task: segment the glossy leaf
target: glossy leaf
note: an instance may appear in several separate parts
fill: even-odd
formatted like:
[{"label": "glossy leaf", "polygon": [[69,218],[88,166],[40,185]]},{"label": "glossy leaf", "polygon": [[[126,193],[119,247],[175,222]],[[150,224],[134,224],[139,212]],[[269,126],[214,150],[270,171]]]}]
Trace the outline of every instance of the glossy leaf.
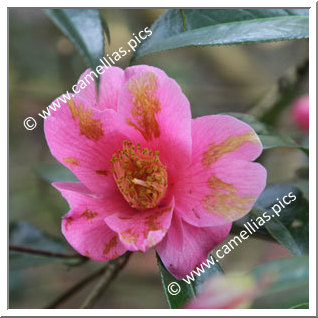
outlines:
[{"label": "glossy leaf", "polygon": [[[162,283],[164,288],[164,290],[169,306],[174,309],[183,307],[184,305],[196,296],[197,292],[199,292],[202,284],[206,281],[205,280],[215,275],[218,275],[222,273],[222,269],[217,263],[210,268],[205,268],[205,272],[199,276],[195,276],[195,280],[189,284],[182,280],[177,280],[173,275],[169,273],[160,259],[160,258],[157,254],[157,260],[160,271]],[[169,293],[168,288],[169,284],[173,283],[174,281],[180,286],[181,290],[177,295],[173,295]]]},{"label": "glossy leaf", "polygon": [[[265,190],[257,201],[254,207],[250,213],[250,215],[255,221],[259,217],[263,218],[263,214],[265,211],[271,216],[271,220],[266,222],[264,226],[271,236],[277,240],[281,244],[293,255],[301,255],[308,254],[309,246],[309,211],[308,202],[304,197],[301,191],[296,187],[286,184],[277,184],[267,188]],[[297,198],[292,202],[291,200],[293,195]],[[288,206],[283,200],[285,196],[286,202],[290,202]],[[278,211],[278,215],[273,212]],[[281,204],[286,207],[282,208]]]},{"label": "glossy leaf", "polygon": [[286,309],[301,304],[308,303],[309,297],[309,261],[307,256],[301,257],[290,257],[292,258],[278,260],[270,263],[265,264],[253,270],[251,273],[255,278],[259,280],[272,281],[269,287],[265,290],[253,302],[252,308],[267,308],[276,309],[274,308]]},{"label": "glossy leaf", "polygon": [[55,182],[66,182],[71,181],[75,182],[79,180],[72,173],[72,172],[62,165],[60,164],[56,164],[40,163],[42,164],[37,164],[34,168],[35,173],[43,180],[50,183]]},{"label": "glossy leaf", "polygon": [[279,147],[292,148],[297,148],[301,150],[307,154],[309,153],[308,148],[299,145],[295,142],[289,137],[277,133],[272,129],[266,125],[262,123],[252,116],[247,114],[239,113],[227,113],[227,114],[237,118],[245,122],[251,126],[255,131],[258,135],[263,145],[263,149],[281,148]]},{"label": "glossy leaf", "polygon": [[60,29],[70,40],[74,45],[83,57],[86,63],[90,68],[94,69],[100,64],[99,59],[104,55],[104,46],[103,27],[98,10],[94,9],[43,9],[46,14]]},{"label": "glossy leaf", "polygon": [[[152,36],[148,38],[140,45],[135,54],[134,59],[152,53],[177,48],[189,46],[203,46],[240,44],[307,38],[309,35],[308,10],[304,9],[214,9],[183,9],[184,20],[178,9],[172,9],[165,12],[151,27],[152,32]],[[185,31],[182,29],[185,23]]]}]

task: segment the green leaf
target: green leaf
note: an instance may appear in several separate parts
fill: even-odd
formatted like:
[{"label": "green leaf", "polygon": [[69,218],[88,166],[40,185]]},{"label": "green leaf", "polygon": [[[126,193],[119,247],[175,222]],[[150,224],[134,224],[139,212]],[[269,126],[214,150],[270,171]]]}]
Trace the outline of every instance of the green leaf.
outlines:
[{"label": "green leaf", "polygon": [[83,57],[88,66],[94,70],[99,64],[99,59],[104,55],[104,45],[103,28],[99,13],[99,11],[95,9],[43,9],[46,14],[60,29],[70,40],[72,42]]},{"label": "green leaf", "polygon": [[[157,260],[160,271],[162,283],[164,288],[165,295],[169,304],[170,308],[175,309],[180,308],[187,302],[191,299],[195,297],[195,293],[193,284],[188,284],[182,280],[178,280],[168,272],[157,253]],[[171,295],[168,291],[168,285],[172,283],[175,282],[180,286],[181,290],[181,292],[176,295]]]},{"label": "green leaf", "polygon": [[105,33],[107,40],[107,41],[110,46],[111,40],[110,32],[107,21],[106,20],[102,14],[100,14],[100,17],[103,29]]},{"label": "green leaf", "polygon": [[309,309],[309,303],[308,302],[300,304],[290,307],[292,309]]},{"label": "green leaf", "polygon": [[[178,280],[171,274],[167,270],[161,260],[157,253],[157,260],[161,275],[161,278],[164,289],[165,294],[170,308],[174,309],[182,307],[193,298],[195,298],[197,292],[199,292],[203,283],[205,282],[205,280],[215,275],[218,275],[222,273],[222,269],[217,263],[210,268],[205,268],[205,272],[199,276],[194,276],[196,280],[190,282],[189,284],[182,280]],[[177,295],[171,295],[168,290],[168,285],[174,282],[180,286],[181,290]]]},{"label": "green leaf", "polygon": [[[56,238],[46,233],[32,225],[25,222],[16,222],[10,224],[9,231],[9,241],[10,245],[27,247],[28,248],[41,250],[54,253],[68,253],[65,244]],[[25,252],[10,251],[9,256],[10,270],[17,270],[40,265],[54,261],[65,261],[65,259],[57,256],[55,257],[35,254],[23,253]],[[76,263],[81,259],[75,256],[76,257],[67,259],[67,263],[71,264]]]},{"label": "green leaf", "polygon": [[[188,9],[182,10],[183,17],[178,9],[172,9],[165,12],[151,27],[152,32],[152,36],[148,38],[140,45],[135,54],[134,59],[152,53],[177,48],[189,46],[203,46],[226,45],[241,44],[307,38],[309,35],[308,10],[304,9],[292,10],[294,9]],[[183,30],[185,25],[186,31]]]},{"label": "green leaf", "polygon": [[[270,220],[265,222],[264,226],[269,233],[274,238],[288,250],[293,255],[301,255],[308,254],[309,246],[309,211],[308,202],[304,197],[302,192],[296,187],[286,184],[275,184],[265,189],[265,190],[255,204],[254,207],[250,213],[250,216],[255,220],[260,217],[264,219],[264,212],[271,216]],[[284,196],[287,196],[286,202],[291,201],[288,205],[283,201]],[[296,196],[296,200],[292,201],[292,195]],[[279,201],[286,207],[282,208]],[[278,216],[274,211],[275,209],[278,213]]]},{"label": "green leaf", "polygon": [[[223,274],[223,271],[221,267],[218,263],[215,263],[212,267],[208,268],[207,267],[203,267],[204,269],[204,273],[200,273],[200,276],[193,276],[195,277],[195,281],[193,283],[194,289],[196,294],[198,294],[201,290],[202,286],[205,282],[208,279],[217,275],[219,275]],[[212,257],[212,255],[209,256]]]},{"label": "green leaf", "polygon": [[35,173],[43,180],[50,183],[55,182],[66,182],[70,181],[74,182],[78,181],[78,179],[67,168],[60,164],[56,164],[40,163],[42,164],[37,164],[34,168]]},{"label": "green leaf", "polygon": [[243,121],[251,126],[255,131],[259,137],[263,145],[263,149],[281,148],[279,147],[292,148],[298,148],[304,152],[308,155],[309,149],[299,145],[295,142],[289,137],[276,133],[273,129],[262,123],[252,116],[247,114],[239,113],[227,113],[227,114]]},{"label": "green leaf", "polygon": [[270,263],[265,264],[253,270],[251,273],[256,279],[265,283],[273,281],[253,302],[252,308],[269,308],[273,309],[277,308],[284,309],[290,308],[299,304],[308,303],[309,297],[309,263],[307,255],[302,257],[290,257],[292,258],[278,260]]}]

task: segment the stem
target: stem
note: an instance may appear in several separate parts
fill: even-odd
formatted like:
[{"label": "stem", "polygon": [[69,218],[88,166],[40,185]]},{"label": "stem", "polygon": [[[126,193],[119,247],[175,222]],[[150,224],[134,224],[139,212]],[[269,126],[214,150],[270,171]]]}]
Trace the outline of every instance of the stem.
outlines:
[{"label": "stem", "polygon": [[179,9],[180,14],[181,16],[183,28],[183,31],[186,31],[186,24],[184,10],[183,9]]},{"label": "stem", "polygon": [[86,285],[104,273],[106,268],[108,267],[108,263],[107,266],[100,269],[86,277],[84,279],[77,283],[69,289],[64,293],[58,297],[51,303],[47,306],[44,308],[48,309],[52,309],[56,308],[72,296],[79,291]]},{"label": "stem", "polygon": [[295,97],[299,94],[303,80],[308,77],[308,73],[309,67],[308,59],[305,59],[302,64],[297,66],[279,78],[277,82],[258,104],[253,107],[249,112],[252,115],[258,118],[264,123],[273,125],[277,119],[279,114],[288,106],[289,106]]},{"label": "stem", "polygon": [[110,284],[117,276],[122,269],[124,268],[128,261],[131,254],[131,252],[128,252],[114,262],[110,263],[108,267],[104,269],[104,274],[96,285],[91,292],[84,301],[80,308],[85,309],[92,308],[98,299],[101,295],[107,288]]},{"label": "stem", "polygon": [[9,250],[11,251],[20,252],[24,253],[41,255],[51,257],[68,258],[66,259],[75,258],[82,258],[82,256],[78,254],[66,254],[57,252],[53,252],[42,250],[24,246],[10,245],[9,246]]}]

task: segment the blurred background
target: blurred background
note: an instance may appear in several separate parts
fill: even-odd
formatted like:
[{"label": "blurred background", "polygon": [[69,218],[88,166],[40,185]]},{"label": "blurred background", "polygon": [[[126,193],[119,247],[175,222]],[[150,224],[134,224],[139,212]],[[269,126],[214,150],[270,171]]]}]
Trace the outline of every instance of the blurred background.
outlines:
[{"label": "blurred background", "polygon": [[[82,59],[70,43],[40,9],[15,9],[9,9],[9,190],[9,212],[10,222],[21,221],[30,223],[64,242],[67,252],[73,253],[60,232],[61,217],[68,211],[68,204],[47,181],[62,180],[63,176],[54,171],[56,162],[50,153],[43,132],[43,123],[39,119],[37,128],[28,132],[23,126],[23,120],[30,115],[35,117],[58,96],[70,90],[86,67]],[[193,117],[226,112],[242,112],[259,113],[275,95],[277,84],[284,85],[285,74],[291,74],[308,60],[308,40],[278,42],[237,46],[186,48],[167,51],[142,58],[136,63],[157,66],[177,81],[190,101]],[[43,308],[82,278],[103,265],[97,262],[89,261],[79,267],[60,262],[29,264],[23,257],[17,258],[10,262],[10,308]],[[95,308],[168,308],[162,287],[153,249],[145,254],[134,253],[125,269],[96,303]],[[150,25],[166,10],[156,9],[108,9],[100,11],[109,24],[112,45],[106,47],[106,52],[113,52],[128,42],[135,33]],[[265,262],[288,256],[288,252],[280,245],[259,239],[249,239],[221,261],[224,271],[247,270]],[[305,155],[298,150],[281,148],[266,151],[259,160],[268,170],[268,183],[283,182],[292,182],[301,186],[303,177],[300,168],[307,164]],[[276,130],[290,136],[300,143],[308,143],[308,136],[297,128],[291,119],[291,106],[281,109],[272,123]],[[95,282],[59,306],[59,308],[78,308]],[[297,95],[308,94],[308,75],[306,71],[297,84]],[[125,56],[116,65],[124,68],[128,66],[131,56]],[[50,164],[52,179],[41,172]]]}]

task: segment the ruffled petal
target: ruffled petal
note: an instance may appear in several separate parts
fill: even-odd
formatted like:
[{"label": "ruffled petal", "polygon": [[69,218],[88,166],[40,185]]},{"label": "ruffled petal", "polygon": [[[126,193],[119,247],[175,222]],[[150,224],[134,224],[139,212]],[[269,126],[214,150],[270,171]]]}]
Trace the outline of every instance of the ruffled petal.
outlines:
[{"label": "ruffled petal", "polygon": [[129,67],[125,71],[125,84],[120,94],[118,104],[118,112],[121,122],[121,127],[126,135],[129,135],[132,142],[139,142],[143,145],[160,151],[160,158],[162,162],[168,165],[171,174],[181,166],[189,165],[191,158],[191,117],[190,104],[177,83],[166,75],[163,71],[153,67],[142,65]]},{"label": "ruffled petal", "polygon": [[111,109],[107,109],[101,111],[85,106],[76,96],[69,101],[45,120],[44,124],[45,134],[51,152],[54,157],[73,172],[81,182],[85,184],[89,189],[98,194],[104,194],[117,189],[111,172],[110,171],[111,165],[110,161],[114,152],[122,148],[123,141],[128,138],[118,131],[117,120],[117,115],[115,111]]},{"label": "ruffled petal", "polygon": [[168,271],[178,279],[182,279],[183,278],[199,265],[207,259],[209,252],[226,238],[229,233],[232,224],[230,223],[220,226],[200,228],[191,225],[185,222],[176,214],[174,213],[170,228],[165,238],[158,244],[156,248],[161,259]]},{"label": "ruffled petal", "polygon": [[55,183],[53,184],[62,194],[65,199],[69,202],[71,209],[63,218],[62,223],[62,232],[65,237],[71,246],[79,253],[94,260],[101,261],[105,261],[116,258],[121,255],[127,250],[120,241],[116,232],[112,231],[104,222],[104,218],[111,213],[114,202],[114,198],[102,199],[97,197],[81,183],[75,183],[67,182],[65,183]]},{"label": "ruffled petal", "polygon": [[262,150],[262,146],[258,137],[250,126],[230,116],[222,115],[208,116],[195,119],[192,124],[192,165],[184,170],[183,177],[175,184],[174,193],[177,207],[181,217],[190,224],[201,227],[219,225],[237,220],[248,213],[263,190],[266,183],[266,171],[260,164],[251,162],[259,156]]},{"label": "ruffled petal", "polygon": [[118,233],[120,239],[127,249],[133,251],[142,251],[144,252],[161,241],[166,234],[170,226],[174,204],[174,199],[172,198],[164,201],[160,205],[153,209],[139,210],[133,209],[129,207],[128,203],[118,201],[115,210],[116,212],[111,215],[106,217],[105,220],[106,224],[114,231]]}]

